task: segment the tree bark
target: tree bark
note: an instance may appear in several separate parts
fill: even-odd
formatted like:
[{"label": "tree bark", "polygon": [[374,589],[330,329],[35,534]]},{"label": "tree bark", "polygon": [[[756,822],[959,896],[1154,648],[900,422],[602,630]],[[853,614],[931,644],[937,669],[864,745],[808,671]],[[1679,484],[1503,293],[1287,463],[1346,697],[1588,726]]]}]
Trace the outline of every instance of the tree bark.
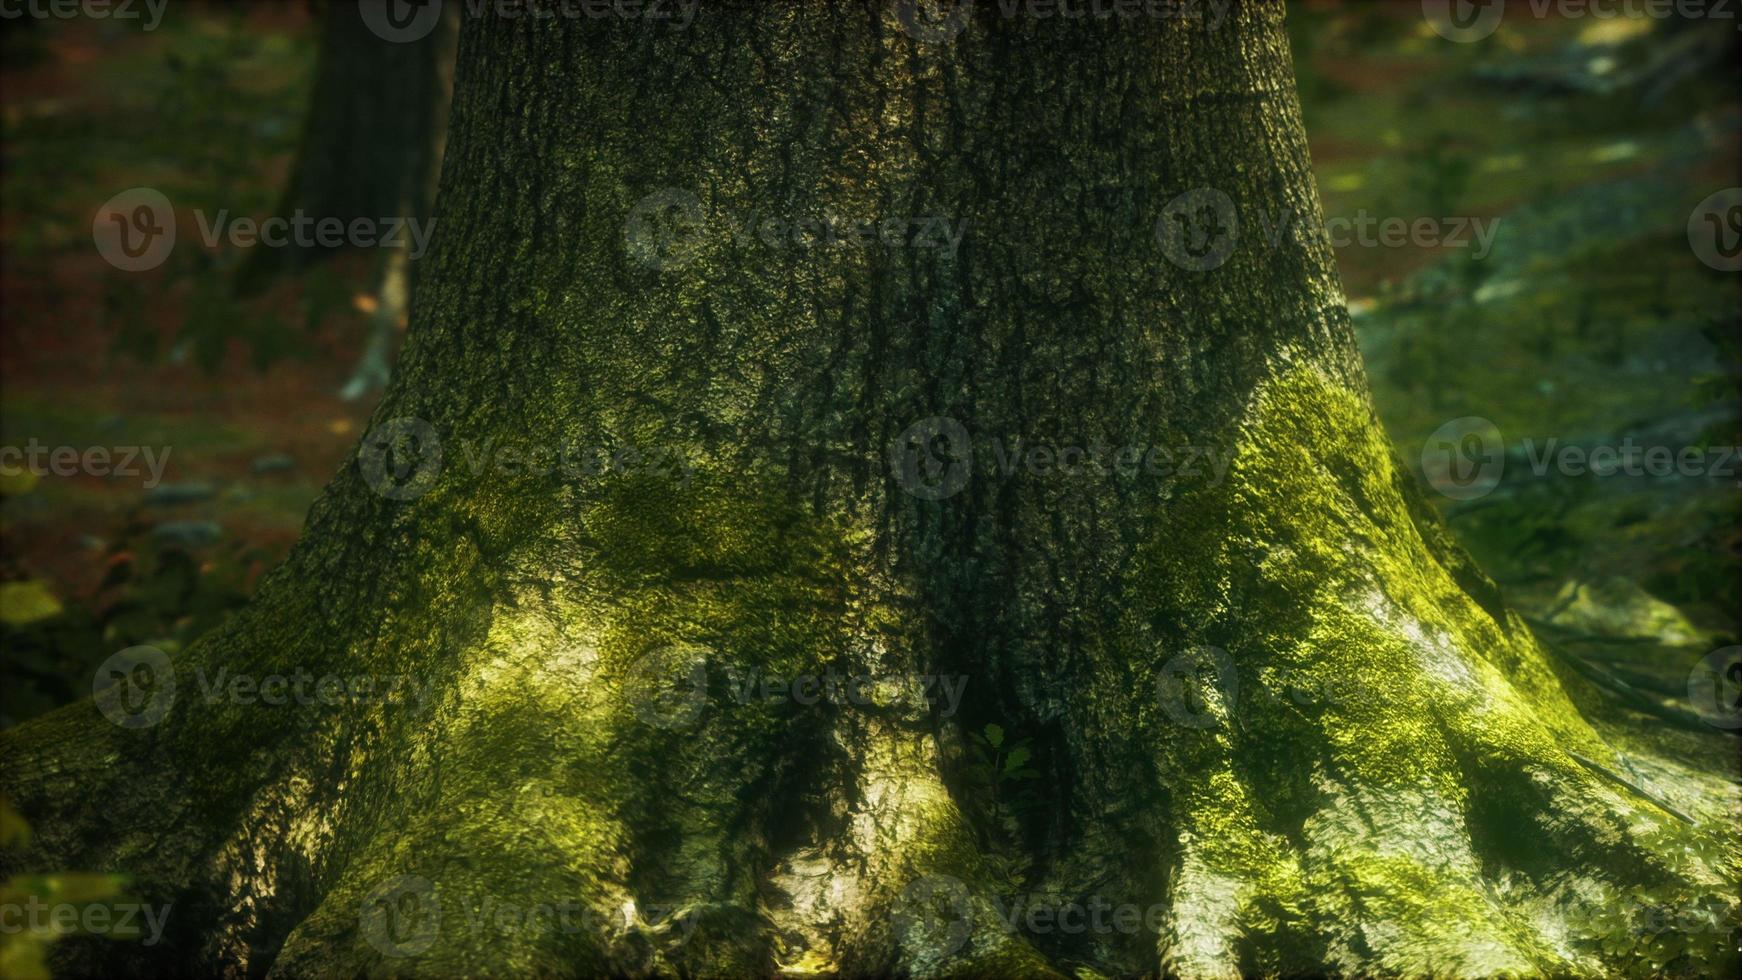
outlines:
[{"label": "tree bark", "polygon": [[[687,30],[640,20],[483,17],[464,26],[438,228],[400,366],[360,451],[313,507],[303,539],[245,614],[180,657],[161,721],[121,728],[87,702],[7,732],[0,786],[38,830],[32,849],[7,867],[124,870],[175,912],[158,948],[64,941],[67,967],[300,974],[1069,975],[1308,973],[1592,973],[1644,966],[1608,888],[1652,888],[1703,901],[1731,894],[1736,796],[1708,741],[1601,722],[1591,692],[1556,666],[1449,537],[1393,455],[1372,412],[1329,246],[1312,233],[1266,238],[1262,219],[1320,220],[1278,4],[1249,4],[1203,17],[1042,19],[922,8],[767,4],[707,7]],[[235,675],[414,677],[419,699],[278,708],[201,695],[220,667]],[[1035,776],[1001,796],[977,782],[972,732],[1028,739]],[[744,678],[882,677],[858,698],[744,697]],[[1009,454],[1037,446],[1170,451],[1172,466],[1107,467]],[[1021,908],[1135,909],[1139,928],[1039,926]],[[906,230],[858,243],[816,241],[823,215]],[[967,678],[958,711],[895,683],[920,676]],[[967,230],[956,247],[913,240],[935,215]],[[812,222],[783,241],[764,219]]]}]

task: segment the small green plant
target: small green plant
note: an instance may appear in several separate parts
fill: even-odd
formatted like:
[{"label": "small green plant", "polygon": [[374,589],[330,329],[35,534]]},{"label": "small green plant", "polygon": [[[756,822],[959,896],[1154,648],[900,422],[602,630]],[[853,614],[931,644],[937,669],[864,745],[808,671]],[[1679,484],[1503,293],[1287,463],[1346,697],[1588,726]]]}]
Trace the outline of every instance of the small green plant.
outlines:
[{"label": "small green plant", "polygon": [[[1619,889],[1603,884],[1590,901],[1572,910],[1576,923],[1598,938],[1601,955],[1609,962],[1626,962],[1642,976],[1730,976],[1742,962],[1737,945],[1742,939],[1742,909],[1735,897],[1715,887],[1701,888],[1688,883],[1696,878],[1690,875],[1653,886]],[[1642,834],[1641,844],[1679,856],[1692,867],[1727,876],[1734,861],[1729,839],[1667,822]]]},{"label": "small green plant", "polygon": [[1025,851],[1016,845],[1021,841],[1024,815],[1041,805],[1041,798],[1032,785],[1041,773],[1028,764],[1032,757],[1031,738],[1008,739],[1002,726],[988,723],[980,731],[969,733],[973,756],[968,769],[968,776],[983,803],[983,824],[990,827],[987,851],[994,873],[1013,890],[1020,889],[1025,881],[1028,868],[1028,860],[1014,856]]}]

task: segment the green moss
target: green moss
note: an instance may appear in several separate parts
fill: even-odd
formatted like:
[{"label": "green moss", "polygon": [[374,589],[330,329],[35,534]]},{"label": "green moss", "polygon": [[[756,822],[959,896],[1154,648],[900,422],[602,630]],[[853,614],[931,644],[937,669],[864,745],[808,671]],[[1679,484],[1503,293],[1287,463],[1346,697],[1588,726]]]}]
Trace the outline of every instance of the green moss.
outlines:
[{"label": "green moss", "polygon": [[1181,903],[1221,880],[1239,897],[1217,911],[1249,933],[1276,926],[1260,917],[1256,896],[1298,898],[1330,961],[1351,968],[1431,973],[1585,971],[1600,937],[1568,930],[1561,888],[1498,838],[1535,838],[1524,850],[1570,856],[1602,851],[1637,880],[1679,881],[1693,893],[1711,894],[1724,879],[1680,864],[1638,831],[1640,820],[1662,816],[1646,799],[1621,793],[1588,766],[1619,766],[1616,749],[1580,716],[1547,654],[1415,500],[1364,400],[1325,375],[1301,368],[1263,385],[1227,437],[1238,449],[1224,484],[1193,488],[1175,502],[1151,550],[1141,586],[1156,612],[1149,629],[1171,639],[1162,652],[1206,643],[1226,650],[1240,675],[1233,703],[1208,727],[1172,726],[1157,733],[1176,822],[1185,830]]}]

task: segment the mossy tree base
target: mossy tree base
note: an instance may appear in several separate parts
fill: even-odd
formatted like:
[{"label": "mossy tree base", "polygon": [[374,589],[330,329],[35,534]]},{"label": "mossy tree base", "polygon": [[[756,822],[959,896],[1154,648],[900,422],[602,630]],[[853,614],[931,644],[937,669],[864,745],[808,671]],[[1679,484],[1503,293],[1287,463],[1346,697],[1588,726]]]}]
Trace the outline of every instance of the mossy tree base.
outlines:
[{"label": "mossy tree base", "polygon": [[[1686,760],[1724,747],[1587,724],[1546,655],[1454,548],[1390,457],[1360,400],[1310,370],[1266,382],[1231,433],[1238,447],[1223,483],[1179,492],[1124,583],[1127,625],[1100,634],[1048,734],[1047,760],[1019,863],[1032,880],[1011,882],[1011,842],[974,819],[986,809],[964,778],[963,726],[887,680],[951,672],[949,659],[914,643],[911,594],[876,569],[875,534],[758,500],[728,471],[699,468],[685,487],[628,476],[584,504],[577,525],[593,533],[491,558],[491,587],[448,599],[449,565],[431,564],[374,641],[364,641],[373,673],[427,678],[408,703],[324,706],[206,704],[198,693],[220,667],[266,676],[310,667],[264,637],[293,637],[295,579],[276,578],[253,613],[178,663],[178,700],[164,723],[136,731],[112,726],[87,704],[8,734],[7,790],[40,830],[31,865],[132,872],[150,897],[176,902],[170,942],[155,950],[71,940],[59,952],[68,967],[121,958],[147,969],[188,960],[285,975],[507,973],[735,976],[777,972],[958,976],[1334,971],[1448,975],[1597,975],[1732,963],[1736,784]],[[829,674],[887,679],[865,698],[813,704],[744,694],[743,680]],[[411,643],[392,622],[429,623]],[[1637,791],[1615,774],[1649,773]]]},{"label": "mossy tree base", "polygon": [[[707,11],[684,33],[628,24],[488,18],[465,25],[439,227],[402,362],[362,450],[313,508],[305,537],[248,611],[177,660],[175,696],[156,725],[126,729],[81,704],[5,733],[0,787],[38,831],[5,869],[127,871],[145,900],[175,903],[166,940],[154,947],[69,939],[55,949],[62,966],[86,971],[429,975],[1233,976],[1258,972],[1471,975],[1723,970],[1733,949],[1737,785],[1723,774],[1727,744],[1630,727],[1555,667],[1399,470],[1373,417],[1327,245],[1243,237],[1217,268],[1186,270],[1159,252],[1154,225],[1177,195],[1212,185],[1238,206],[1317,214],[1277,4],[1235,6],[1226,22],[1074,23],[977,15],[958,35],[913,37],[889,11],[859,19],[822,6],[757,4]],[[711,216],[946,215],[972,230],[958,249],[777,250],[732,234],[696,239],[653,264],[624,224],[638,202],[682,182]],[[1015,439],[1027,444],[1162,447],[1204,465],[1129,473],[1002,465]],[[276,705],[209,690],[218,674],[412,680],[393,694]],[[380,494],[383,432],[400,459],[429,463],[428,434],[441,439],[443,465]],[[899,464],[955,420],[966,443],[939,469]],[[1709,929],[1649,929],[1626,895],[1711,919]],[[620,460],[602,472],[565,472],[552,454],[577,448]],[[873,679],[836,698],[779,685],[810,678]]]}]

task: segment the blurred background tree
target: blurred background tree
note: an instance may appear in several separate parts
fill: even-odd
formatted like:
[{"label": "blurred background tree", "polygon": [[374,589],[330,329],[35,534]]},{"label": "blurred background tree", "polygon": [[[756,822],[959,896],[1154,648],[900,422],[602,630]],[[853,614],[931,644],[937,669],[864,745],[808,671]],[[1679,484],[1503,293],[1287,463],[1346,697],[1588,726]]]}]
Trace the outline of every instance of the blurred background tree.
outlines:
[{"label": "blurred background tree", "polygon": [[[432,216],[445,138],[460,14],[457,3],[440,4],[442,15],[433,30],[409,41],[387,40],[367,25],[357,3],[322,0],[316,4],[321,46],[308,112],[291,177],[275,214],[381,222],[397,217],[427,223]],[[341,394],[354,400],[386,383],[396,333],[404,327],[414,282],[408,242],[402,247],[381,250],[371,302],[364,304],[371,323],[366,345]],[[333,251],[310,242],[289,247],[252,249],[238,273],[238,286],[251,292],[275,275],[304,269]]]}]

